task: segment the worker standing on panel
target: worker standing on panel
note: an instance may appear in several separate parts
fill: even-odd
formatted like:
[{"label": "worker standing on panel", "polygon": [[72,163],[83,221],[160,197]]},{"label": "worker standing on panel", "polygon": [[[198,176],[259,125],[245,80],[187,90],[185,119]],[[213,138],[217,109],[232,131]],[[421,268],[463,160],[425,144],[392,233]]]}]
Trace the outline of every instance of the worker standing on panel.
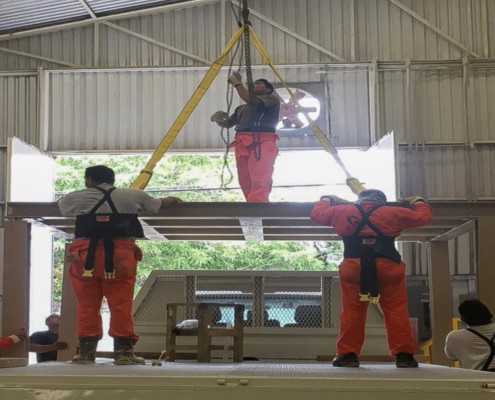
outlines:
[{"label": "worker standing on panel", "polygon": [[405,199],[411,207],[387,205],[385,194],[378,190],[363,190],[355,203],[344,201],[335,196],[323,196],[313,207],[310,218],[318,224],[332,226],[343,239],[344,245],[344,259],[339,267],[342,303],[340,318],[340,331],[336,342],[337,354],[331,365],[338,367],[359,367],[359,356],[365,337],[365,325],[368,306],[370,302],[378,302],[383,313],[390,353],[396,357],[396,367],[401,368],[413,368],[419,366],[414,357],[416,346],[409,321],[405,275],[405,265],[395,247],[395,239],[403,229],[417,227],[427,224],[432,218],[431,206],[422,198],[416,196]]},{"label": "worker standing on panel", "polygon": [[225,111],[218,111],[213,114],[210,119],[221,127],[228,128],[235,126],[236,133],[234,141],[228,146],[235,147],[235,153],[239,183],[247,202],[267,202],[272,188],[272,178],[275,160],[278,154],[276,127],[279,119],[280,100],[274,93],[273,85],[265,79],[259,79],[255,81],[252,93],[243,85],[241,75],[236,72],[228,77],[228,83],[235,87],[238,95],[247,103],[236,108],[233,114],[229,116]]},{"label": "worker standing on panel", "polygon": [[97,345],[103,334],[100,310],[103,297],[107,299],[111,315],[110,322],[109,335],[114,338],[114,359],[116,365],[126,365],[145,364],[144,358],[134,356],[133,347],[138,338],[134,330],[132,307],[137,264],[142,258],[141,250],[135,243],[135,239],[144,237],[143,229],[138,219],[138,214],[145,213],[156,214],[160,208],[173,206],[182,200],[174,197],[154,198],[139,189],[118,189],[114,187],[115,175],[113,170],[103,165],[86,168],[85,175],[85,185],[87,189],[71,192],[58,201],[58,206],[63,216],[76,217],[75,232],[75,240],[70,246],[67,257],[70,264],[70,278],[77,302],[77,328],[79,340],[79,351],[71,362],[75,364],[94,364]]}]

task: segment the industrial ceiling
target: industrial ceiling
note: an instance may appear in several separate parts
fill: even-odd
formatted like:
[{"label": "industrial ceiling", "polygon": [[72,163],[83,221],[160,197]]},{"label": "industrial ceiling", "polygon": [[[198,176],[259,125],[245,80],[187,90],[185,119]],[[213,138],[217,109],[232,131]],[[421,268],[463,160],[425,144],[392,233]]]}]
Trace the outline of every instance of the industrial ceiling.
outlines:
[{"label": "industrial ceiling", "polygon": [[198,3],[198,1],[190,0],[35,0],[0,0],[0,34],[6,34],[30,30],[31,29],[68,23],[85,20],[90,20],[102,17],[115,16],[129,12],[152,9],[157,7],[179,3]]}]

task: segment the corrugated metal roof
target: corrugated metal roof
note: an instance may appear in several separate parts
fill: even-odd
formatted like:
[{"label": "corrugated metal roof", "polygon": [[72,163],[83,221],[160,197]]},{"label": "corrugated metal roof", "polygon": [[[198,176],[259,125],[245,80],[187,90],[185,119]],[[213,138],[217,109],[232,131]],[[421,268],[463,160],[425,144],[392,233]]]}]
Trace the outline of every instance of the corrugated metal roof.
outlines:
[{"label": "corrugated metal roof", "polygon": [[[9,33],[26,30],[36,27],[53,25],[86,19],[91,19],[91,16],[82,4],[83,0],[0,0],[0,34]],[[156,6],[174,3],[182,3],[192,0],[85,0],[86,3],[97,17],[120,13],[125,11],[150,8]]]}]

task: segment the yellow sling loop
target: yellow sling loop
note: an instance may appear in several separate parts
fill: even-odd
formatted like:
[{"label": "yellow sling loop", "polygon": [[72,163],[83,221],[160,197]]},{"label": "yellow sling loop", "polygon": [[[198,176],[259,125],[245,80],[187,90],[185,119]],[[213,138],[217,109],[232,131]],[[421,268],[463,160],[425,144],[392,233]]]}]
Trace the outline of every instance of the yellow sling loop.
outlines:
[{"label": "yellow sling loop", "polygon": [[221,69],[229,52],[239,39],[244,31],[244,27],[239,27],[234,33],[232,37],[225,47],[220,57],[215,60],[198,86],[182,110],[157,147],[144,168],[134,182],[129,186],[133,188],[145,189],[152,175],[154,167],[163,156],[172,143],[187,120],[196,107],[203,96]]},{"label": "yellow sling loop", "polygon": [[[331,154],[337,163],[339,165],[346,175],[346,183],[355,194],[358,194],[365,189],[361,183],[357,179],[352,177],[352,176],[342,161],[335,147],[331,143],[319,126],[310,118],[304,107],[299,107],[299,108],[308,121],[310,127],[313,132],[325,150],[330,154]],[[264,60],[271,68],[289,94],[293,102],[297,105],[299,104],[297,99],[284,80],[274,65],[269,56],[261,41],[250,25],[249,27],[252,40],[259,53]]]},{"label": "yellow sling loop", "polygon": [[[133,188],[145,189],[152,175],[153,170],[158,162],[163,156],[172,143],[187,120],[221,69],[225,62],[227,55],[240,38],[244,31],[244,25],[236,30],[224,49],[219,58],[215,60],[198,86],[155,150],[144,168],[136,179],[129,187]],[[361,183],[355,178],[353,178],[339,156],[338,152],[321,129],[309,116],[307,112],[303,107],[299,107],[301,111],[305,116],[309,123],[311,129],[323,147],[335,160],[344,172],[346,176],[346,183],[355,194],[358,194],[365,189]],[[271,68],[289,94],[292,100],[295,104],[299,105],[298,101],[274,65],[269,56],[260,39],[250,25],[248,25],[251,36],[255,46],[263,59]]]}]

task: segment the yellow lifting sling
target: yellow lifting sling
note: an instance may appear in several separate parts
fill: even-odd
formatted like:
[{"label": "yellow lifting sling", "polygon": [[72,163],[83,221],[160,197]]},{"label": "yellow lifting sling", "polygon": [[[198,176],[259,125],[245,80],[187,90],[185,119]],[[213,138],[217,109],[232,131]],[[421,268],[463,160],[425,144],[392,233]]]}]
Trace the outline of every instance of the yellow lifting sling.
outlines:
[{"label": "yellow lifting sling", "polygon": [[[269,65],[282,84],[289,94],[293,102],[297,105],[299,104],[296,98],[274,65],[269,56],[261,41],[252,28],[250,23],[245,21],[243,25],[236,30],[220,56],[211,66],[197,88],[165,135],[136,180],[131,184],[131,188],[145,189],[152,175],[153,170],[157,163],[163,156],[209,87],[221,69],[229,52],[240,39],[244,31],[248,29],[253,42],[259,53],[267,65]],[[346,175],[346,183],[355,194],[358,194],[365,189],[361,183],[355,178],[353,178],[341,159],[336,149],[321,129],[309,116],[304,107],[298,107],[305,116],[309,123],[311,129],[323,147],[335,160]]]}]

